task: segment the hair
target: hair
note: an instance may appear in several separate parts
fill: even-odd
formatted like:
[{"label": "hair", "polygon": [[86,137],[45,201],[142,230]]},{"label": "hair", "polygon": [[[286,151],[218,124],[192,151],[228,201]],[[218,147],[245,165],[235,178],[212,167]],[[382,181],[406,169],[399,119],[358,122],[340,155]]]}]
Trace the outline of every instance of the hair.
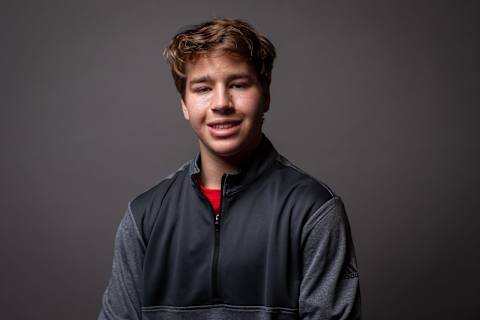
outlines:
[{"label": "hair", "polygon": [[218,50],[240,55],[248,60],[255,70],[265,95],[269,94],[273,64],[276,55],[274,46],[266,37],[255,30],[252,26],[245,22],[237,19],[215,19],[190,27],[174,36],[164,52],[164,56],[170,66],[175,85],[179,93],[183,96],[185,92],[186,80],[186,67],[188,62],[194,62],[199,55]]}]

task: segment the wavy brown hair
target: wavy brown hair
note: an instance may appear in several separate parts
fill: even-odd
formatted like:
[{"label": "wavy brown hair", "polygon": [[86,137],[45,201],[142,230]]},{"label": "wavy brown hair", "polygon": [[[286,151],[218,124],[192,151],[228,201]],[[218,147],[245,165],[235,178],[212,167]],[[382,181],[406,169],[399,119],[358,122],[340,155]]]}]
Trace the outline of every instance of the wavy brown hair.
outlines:
[{"label": "wavy brown hair", "polygon": [[192,62],[199,54],[203,54],[215,50],[219,50],[240,55],[248,60],[254,68],[264,91],[265,96],[269,94],[269,88],[271,81],[271,74],[274,60],[276,55],[274,46],[266,37],[255,30],[252,26],[245,22],[237,19],[216,19],[197,25],[191,27],[175,35],[164,52],[164,56],[171,68],[171,70],[177,90],[183,96],[185,91],[186,79],[186,66],[188,62]]}]

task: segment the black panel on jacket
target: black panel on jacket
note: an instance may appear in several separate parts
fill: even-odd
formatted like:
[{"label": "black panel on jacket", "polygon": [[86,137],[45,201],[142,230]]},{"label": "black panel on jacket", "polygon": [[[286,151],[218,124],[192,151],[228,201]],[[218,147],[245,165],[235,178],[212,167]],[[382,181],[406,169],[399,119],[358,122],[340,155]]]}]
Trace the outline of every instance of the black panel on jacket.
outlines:
[{"label": "black panel on jacket", "polygon": [[[269,140],[265,138],[253,159],[243,167],[241,173],[225,176],[225,190],[222,205],[218,271],[219,291],[222,303],[234,305],[275,306],[298,309],[298,296],[301,277],[301,231],[309,217],[327,201],[333,197],[333,193],[326,186],[292,166],[276,152]],[[147,246],[144,264],[144,306],[176,306],[180,307],[206,305],[215,303],[212,299],[212,260],[214,241],[214,216],[210,206],[192,181],[192,175],[198,174],[198,158],[171,176],[136,198],[131,203],[132,213]]]}]

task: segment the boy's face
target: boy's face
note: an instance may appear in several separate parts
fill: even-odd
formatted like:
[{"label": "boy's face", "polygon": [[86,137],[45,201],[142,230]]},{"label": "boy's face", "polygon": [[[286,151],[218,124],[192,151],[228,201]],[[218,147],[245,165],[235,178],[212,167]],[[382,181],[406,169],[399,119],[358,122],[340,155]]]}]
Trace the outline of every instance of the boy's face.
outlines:
[{"label": "boy's face", "polygon": [[263,113],[268,110],[269,102],[253,68],[244,57],[223,52],[215,51],[199,56],[187,65],[185,92],[182,99],[182,109],[184,116],[190,123],[199,140],[201,154],[208,153],[213,156],[241,158],[260,142],[262,134]]}]

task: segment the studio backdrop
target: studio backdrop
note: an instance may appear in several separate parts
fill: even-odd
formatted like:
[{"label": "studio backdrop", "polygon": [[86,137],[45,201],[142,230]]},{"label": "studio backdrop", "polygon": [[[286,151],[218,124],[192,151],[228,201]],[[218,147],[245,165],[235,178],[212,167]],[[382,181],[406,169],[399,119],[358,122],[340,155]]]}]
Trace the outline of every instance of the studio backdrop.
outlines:
[{"label": "studio backdrop", "polygon": [[271,39],[279,52],[273,72],[271,107],[265,118],[265,131],[280,153],[314,176],[330,185],[346,204],[358,257],[364,318],[369,320],[440,319],[476,319],[480,310],[478,292],[480,204],[479,85],[480,30],[479,1],[92,1],[4,1],[0,6],[0,82],[1,115],[0,244],[0,319],[96,319],[111,270],[114,234],[130,199],[152,186],[195,155],[198,142],[180,111],[180,100],[162,53],[170,38],[183,27],[219,16],[245,19]]}]

